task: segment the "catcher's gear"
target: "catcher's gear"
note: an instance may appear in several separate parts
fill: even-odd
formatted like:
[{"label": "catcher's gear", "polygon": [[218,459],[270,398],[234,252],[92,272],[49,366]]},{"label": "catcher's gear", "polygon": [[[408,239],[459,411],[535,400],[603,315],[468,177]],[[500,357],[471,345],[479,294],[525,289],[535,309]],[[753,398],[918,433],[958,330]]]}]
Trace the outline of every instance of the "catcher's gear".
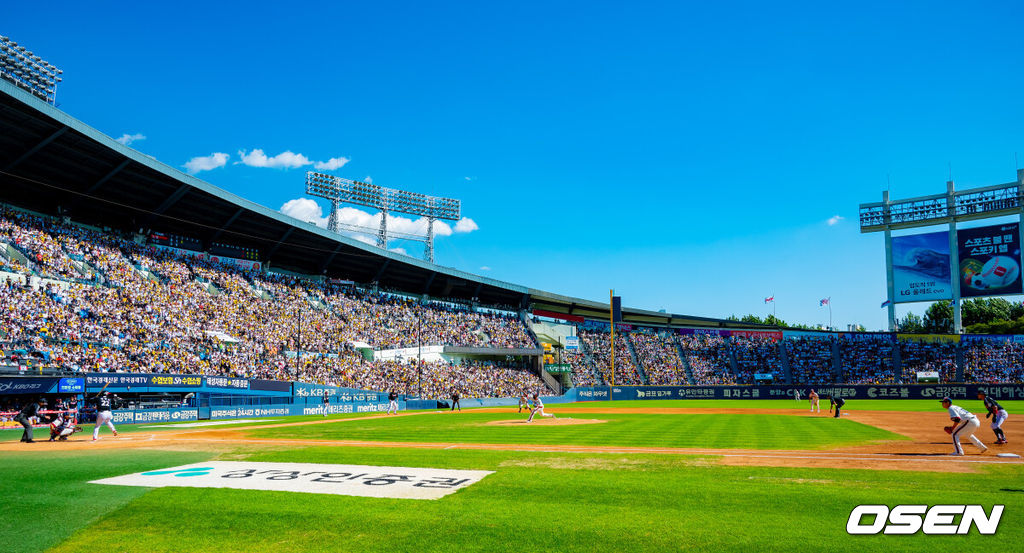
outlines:
[{"label": "catcher's gear", "polygon": [[951,435],[953,432],[954,427],[952,426],[946,426],[945,425],[944,430],[946,433]]}]

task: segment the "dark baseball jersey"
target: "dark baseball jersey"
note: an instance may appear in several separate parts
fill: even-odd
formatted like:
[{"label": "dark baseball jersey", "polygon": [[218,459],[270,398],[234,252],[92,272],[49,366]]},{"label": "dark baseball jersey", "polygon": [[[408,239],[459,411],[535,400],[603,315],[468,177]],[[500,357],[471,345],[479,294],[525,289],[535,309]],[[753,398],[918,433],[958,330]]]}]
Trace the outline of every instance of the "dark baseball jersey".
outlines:
[{"label": "dark baseball jersey", "polygon": [[110,411],[112,407],[112,400],[111,396],[107,395],[100,395],[96,401],[96,405],[97,411]]},{"label": "dark baseball jersey", "polygon": [[[1003,409],[992,397],[986,396],[983,401],[988,413],[993,415],[999,413],[997,412]],[[989,416],[987,414],[986,418]]]}]

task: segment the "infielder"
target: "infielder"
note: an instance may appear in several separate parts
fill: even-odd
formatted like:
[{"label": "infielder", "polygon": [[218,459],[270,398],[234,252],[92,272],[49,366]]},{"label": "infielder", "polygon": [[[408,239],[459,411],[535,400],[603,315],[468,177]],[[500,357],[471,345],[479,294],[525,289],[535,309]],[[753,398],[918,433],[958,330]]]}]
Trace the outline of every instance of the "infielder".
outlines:
[{"label": "infielder", "polygon": [[980,422],[976,416],[962,408],[952,404],[950,397],[944,397],[941,401],[943,407],[947,409],[951,420],[955,425],[945,427],[944,430],[951,435],[955,450],[951,455],[956,456],[963,456],[964,452],[960,443],[960,438],[966,434],[982,454],[988,449],[981,441],[974,436],[974,432],[980,427]]},{"label": "infielder", "polygon": [[102,425],[106,424],[111,430],[116,438],[118,434],[112,422],[112,407],[113,399],[109,391],[101,391],[94,399],[97,411],[96,416],[96,421],[92,440],[95,441],[99,439],[99,431]]},{"label": "infielder", "polygon": [[815,390],[811,389],[809,393],[810,407],[810,412],[814,413],[816,409],[819,414],[821,412],[820,409],[819,397]]},{"label": "infielder", "polygon": [[531,412],[530,416],[526,422],[528,423],[532,422],[535,414],[539,413],[542,417],[557,418],[554,414],[548,414],[544,412],[544,406],[538,394],[535,393],[533,396],[533,402],[534,406]]},{"label": "infielder", "polygon": [[529,411],[530,407],[529,401],[525,392],[519,396],[518,412],[521,413],[525,409]]},{"label": "infielder", "polygon": [[399,410],[399,406],[397,401],[398,395],[394,390],[390,390],[388,397],[389,401],[389,406],[386,415],[392,414],[392,409],[397,416]]},{"label": "infielder", "polygon": [[996,437],[995,444],[1002,445],[1007,443],[1005,435],[1001,427],[1008,417],[1008,413],[994,400],[981,391],[978,391],[977,396],[979,400],[982,400],[987,411],[986,415],[986,419],[991,416],[993,419],[991,427]]}]

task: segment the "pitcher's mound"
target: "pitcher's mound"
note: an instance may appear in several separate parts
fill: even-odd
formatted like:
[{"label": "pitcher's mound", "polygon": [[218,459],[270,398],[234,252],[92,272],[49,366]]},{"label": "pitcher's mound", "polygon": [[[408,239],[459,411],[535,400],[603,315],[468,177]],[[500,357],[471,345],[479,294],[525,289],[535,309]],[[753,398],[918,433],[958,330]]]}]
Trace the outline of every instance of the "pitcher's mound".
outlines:
[{"label": "pitcher's mound", "polygon": [[594,424],[605,423],[605,420],[593,419],[557,418],[550,418],[538,417],[533,420],[533,422],[527,423],[527,419],[508,420],[492,421],[484,424],[488,426],[512,426],[521,425],[525,426],[542,425],[548,426],[555,425],[571,425]]}]

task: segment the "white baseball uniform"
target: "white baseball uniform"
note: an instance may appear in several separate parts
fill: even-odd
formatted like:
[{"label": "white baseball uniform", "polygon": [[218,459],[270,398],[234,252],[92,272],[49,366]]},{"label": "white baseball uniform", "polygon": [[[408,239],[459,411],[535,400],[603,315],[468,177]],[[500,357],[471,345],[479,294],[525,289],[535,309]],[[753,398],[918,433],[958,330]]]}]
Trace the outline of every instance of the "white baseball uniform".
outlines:
[{"label": "white baseball uniform", "polygon": [[544,417],[556,418],[554,414],[548,414],[544,412],[544,406],[542,401],[538,395],[534,399],[534,407],[527,422],[532,422],[534,415],[538,413]]},{"label": "white baseball uniform", "polygon": [[963,455],[964,453],[960,441],[961,437],[967,436],[981,452],[987,451],[987,447],[977,438],[974,436],[974,432],[980,427],[980,422],[976,416],[962,408],[951,404],[948,411],[951,420],[960,419],[952,434],[952,440],[955,447],[955,451],[954,455]]}]

